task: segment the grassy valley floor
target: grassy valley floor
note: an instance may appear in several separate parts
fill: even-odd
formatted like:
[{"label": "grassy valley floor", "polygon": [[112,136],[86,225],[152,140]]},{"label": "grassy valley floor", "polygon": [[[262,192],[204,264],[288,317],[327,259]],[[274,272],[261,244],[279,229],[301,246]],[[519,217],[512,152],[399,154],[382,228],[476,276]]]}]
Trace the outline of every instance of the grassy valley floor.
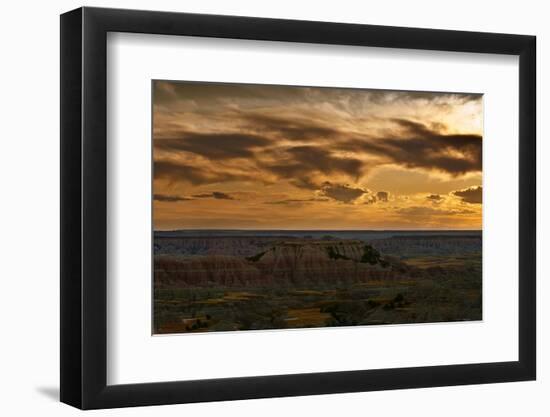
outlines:
[{"label": "grassy valley floor", "polygon": [[218,331],[305,328],[317,327],[464,321],[482,320],[482,293],[481,252],[455,255],[429,255],[405,257],[402,262],[413,267],[415,272],[409,279],[379,280],[343,285],[282,285],[234,287],[208,286],[191,286],[183,288],[160,287],[154,290],[154,334]]}]

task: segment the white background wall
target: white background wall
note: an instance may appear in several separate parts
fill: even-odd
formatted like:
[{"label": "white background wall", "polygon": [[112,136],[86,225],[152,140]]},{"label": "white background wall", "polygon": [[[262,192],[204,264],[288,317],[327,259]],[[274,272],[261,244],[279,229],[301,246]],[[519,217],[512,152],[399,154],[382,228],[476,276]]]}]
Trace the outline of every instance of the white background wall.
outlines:
[{"label": "white background wall", "polygon": [[[2,195],[0,210],[0,275],[3,285],[0,292],[0,316],[2,333],[0,345],[0,409],[3,415],[77,415],[76,410],[57,402],[58,388],[59,223],[58,219],[59,201],[59,14],[82,5],[79,1],[63,0],[55,2],[7,2],[3,5],[0,25],[1,59],[0,118],[2,122],[0,153],[0,180]],[[550,249],[550,222],[539,214],[550,209],[549,192],[542,192],[550,173],[550,165],[541,166],[550,156],[550,148],[541,139],[549,134],[549,124],[542,117],[550,96],[550,85],[543,73],[548,71],[550,56],[550,29],[544,2],[532,0],[514,1],[388,1],[383,2],[282,0],[266,2],[252,0],[150,1],[143,0],[105,1],[89,1],[85,5],[221,14],[228,14],[434,28],[535,34],[538,38],[539,235],[539,325],[539,352],[538,381],[534,382],[291,398],[99,411],[93,415],[165,416],[186,414],[196,416],[359,415],[455,416],[476,415],[543,415],[549,411],[550,363],[546,354],[549,350],[550,327],[546,323],[550,309],[545,297],[550,287],[548,280],[550,269],[544,258]]]}]

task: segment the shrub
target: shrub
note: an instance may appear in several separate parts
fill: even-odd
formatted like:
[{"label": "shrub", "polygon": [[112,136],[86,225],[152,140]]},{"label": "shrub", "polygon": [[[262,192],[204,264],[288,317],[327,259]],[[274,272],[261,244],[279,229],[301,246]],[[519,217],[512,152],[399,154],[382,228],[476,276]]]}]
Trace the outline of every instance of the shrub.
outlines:
[{"label": "shrub", "polygon": [[248,261],[255,262],[259,261],[261,258],[266,252],[267,251],[264,251],[257,254],[246,258]]},{"label": "shrub", "polygon": [[376,249],[369,245],[365,245],[363,255],[360,262],[363,263],[368,263],[372,265],[376,264],[380,262],[380,254]]}]

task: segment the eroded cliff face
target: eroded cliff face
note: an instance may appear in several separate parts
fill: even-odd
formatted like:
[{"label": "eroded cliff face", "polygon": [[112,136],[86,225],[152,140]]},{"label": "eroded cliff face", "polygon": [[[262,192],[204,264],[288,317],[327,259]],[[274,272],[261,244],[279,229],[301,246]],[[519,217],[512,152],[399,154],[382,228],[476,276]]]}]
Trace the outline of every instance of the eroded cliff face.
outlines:
[{"label": "eroded cliff face", "polygon": [[268,285],[333,284],[357,282],[382,279],[394,279],[402,277],[407,273],[402,264],[391,262],[380,257],[378,253],[371,247],[358,240],[338,240],[330,241],[292,240],[277,243],[264,251],[249,257],[218,255],[195,256],[161,255],[155,256],[155,286],[202,286],[207,285],[239,286],[252,285],[257,286]]},{"label": "eroded cliff face", "polygon": [[231,286],[260,285],[267,282],[263,280],[259,270],[244,259],[239,257],[222,255],[196,256],[159,255],[155,257],[155,286],[197,286],[214,285]]}]

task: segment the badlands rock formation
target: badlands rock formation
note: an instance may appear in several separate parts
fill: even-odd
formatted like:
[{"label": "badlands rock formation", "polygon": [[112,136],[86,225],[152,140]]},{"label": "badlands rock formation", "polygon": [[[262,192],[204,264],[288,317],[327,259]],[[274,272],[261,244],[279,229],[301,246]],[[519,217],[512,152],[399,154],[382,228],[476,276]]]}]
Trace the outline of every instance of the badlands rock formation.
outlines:
[{"label": "badlands rock formation", "polygon": [[247,257],[226,255],[203,255],[195,256],[167,254],[155,256],[155,285],[183,287],[190,286],[239,286],[331,284],[358,282],[382,279],[393,279],[401,277],[408,272],[405,266],[395,261],[389,261],[381,257],[375,249],[358,240],[293,240],[273,243],[263,251]]}]

